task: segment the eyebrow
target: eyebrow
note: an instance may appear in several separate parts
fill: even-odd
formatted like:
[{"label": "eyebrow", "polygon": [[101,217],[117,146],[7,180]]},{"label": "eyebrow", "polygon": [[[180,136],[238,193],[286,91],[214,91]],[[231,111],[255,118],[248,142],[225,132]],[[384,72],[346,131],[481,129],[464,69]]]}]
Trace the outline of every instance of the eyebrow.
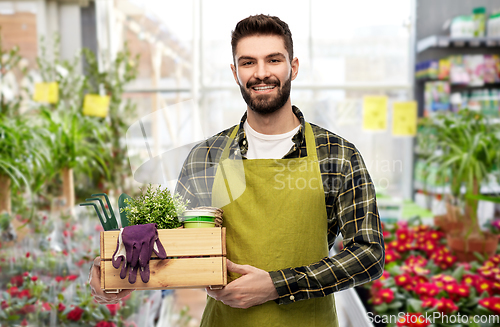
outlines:
[{"label": "eyebrow", "polygon": [[[286,57],[280,52],[274,52],[276,53],[272,53],[266,56],[266,59],[274,57],[281,57],[282,59],[286,59]],[[256,58],[249,56],[243,56],[237,59],[239,63],[241,60],[252,60]]]}]

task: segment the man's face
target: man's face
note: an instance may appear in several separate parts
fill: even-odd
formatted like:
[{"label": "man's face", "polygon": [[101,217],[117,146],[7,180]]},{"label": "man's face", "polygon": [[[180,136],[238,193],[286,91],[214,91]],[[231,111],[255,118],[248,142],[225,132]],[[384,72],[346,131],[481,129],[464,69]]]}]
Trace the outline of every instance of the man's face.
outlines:
[{"label": "man's face", "polygon": [[240,88],[243,97],[249,108],[258,113],[263,114],[267,114],[272,113],[284,106],[289,99],[291,87],[291,82],[296,76],[298,72],[298,59],[294,58],[291,63],[286,49],[282,37],[273,35],[257,35],[243,38],[238,43],[236,48],[235,61],[236,67],[231,65],[234,77]]}]

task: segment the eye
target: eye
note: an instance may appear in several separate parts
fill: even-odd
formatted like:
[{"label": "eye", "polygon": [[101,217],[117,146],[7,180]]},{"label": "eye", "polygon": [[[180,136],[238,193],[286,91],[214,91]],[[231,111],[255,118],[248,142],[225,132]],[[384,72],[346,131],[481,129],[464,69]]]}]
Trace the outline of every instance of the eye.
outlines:
[{"label": "eye", "polygon": [[282,60],[276,59],[271,59],[270,62],[273,63],[278,63]]},{"label": "eye", "polygon": [[241,62],[241,66],[247,66],[253,63],[250,61],[246,61],[242,63]]}]

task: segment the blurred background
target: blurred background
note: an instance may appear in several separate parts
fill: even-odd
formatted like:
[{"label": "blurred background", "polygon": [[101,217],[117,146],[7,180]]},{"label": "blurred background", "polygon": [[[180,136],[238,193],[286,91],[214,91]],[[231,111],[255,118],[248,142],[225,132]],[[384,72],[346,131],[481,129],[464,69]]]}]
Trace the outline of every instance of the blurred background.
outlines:
[{"label": "blurred background", "polygon": [[[192,326],[198,325],[207,294],[202,290],[138,291],[131,298],[116,306],[99,306],[92,301],[86,281],[91,260],[99,254],[99,221],[92,208],[78,206],[94,193],[107,193],[111,203],[105,209],[119,215],[118,196],[125,193],[135,197],[146,184],[161,184],[173,191],[180,166],[192,145],[239,122],[246,108],[229,66],[232,62],[230,35],[237,22],[250,15],[263,13],[277,16],[289,24],[294,39],[294,54],[300,61],[299,75],[292,85],[291,102],[301,109],[307,121],[320,125],[354,143],[360,150],[376,188],[381,219],[388,224],[418,216],[425,225],[435,225],[434,217],[446,215],[451,196],[465,208],[464,194],[499,198],[498,157],[493,153],[459,165],[455,172],[443,154],[446,147],[439,135],[443,112],[450,117],[462,117],[461,112],[473,110],[488,128],[486,150],[498,149],[498,116],[500,99],[499,20],[500,3],[496,0],[360,0],[254,1],[250,3],[225,0],[58,0],[0,1],[0,207],[2,235],[0,253],[2,304],[0,325],[59,326]],[[371,295],[360,291],[343,295],[339,312],[341,326],[370,326],[368,319],[356,320],[360,310],[368,310]],[[488,198],[476,199],[475,211],[481,228],[499,218],[498,204]],[[481,174],[474,175],[475,193],[466,178],[455,182],[453,176],[464,175],[464,166],[480,165]],[[158,175],[144,173],[159,156],[164,163]],[[464,143],[467,151],[473,152],[478,143]],[[458,130],[446,130],[449,144]]]}]

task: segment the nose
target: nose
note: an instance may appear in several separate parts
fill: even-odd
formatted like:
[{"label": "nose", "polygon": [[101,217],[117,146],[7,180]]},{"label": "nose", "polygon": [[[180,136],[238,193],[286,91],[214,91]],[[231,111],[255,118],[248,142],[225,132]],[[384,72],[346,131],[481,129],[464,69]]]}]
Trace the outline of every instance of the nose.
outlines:
[{"label": "nose", "polygon": [[271,75],[265,64],[265,63],[260,62],[256,65],[256,69],[254,73],[254,78],[261,80],[263,80],[267,78]]}]

